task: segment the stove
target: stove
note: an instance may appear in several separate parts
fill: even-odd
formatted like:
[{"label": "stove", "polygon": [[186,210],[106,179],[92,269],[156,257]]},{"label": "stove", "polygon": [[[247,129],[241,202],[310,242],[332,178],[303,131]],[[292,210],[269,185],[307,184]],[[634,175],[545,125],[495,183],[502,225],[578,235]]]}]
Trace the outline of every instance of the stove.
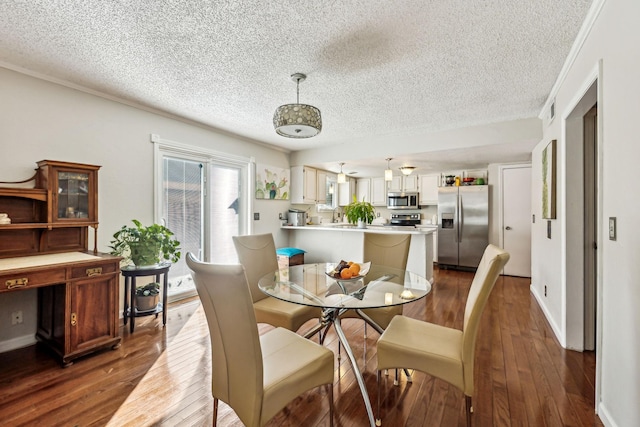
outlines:
[{"label": "stove", "polygon": [[417,213],[406,214],[398,213],[392,213],[390,221],[388,225],[391,226],[402,226],[415,227],[415,225],[419,225],[421,222],[421,214]]}]

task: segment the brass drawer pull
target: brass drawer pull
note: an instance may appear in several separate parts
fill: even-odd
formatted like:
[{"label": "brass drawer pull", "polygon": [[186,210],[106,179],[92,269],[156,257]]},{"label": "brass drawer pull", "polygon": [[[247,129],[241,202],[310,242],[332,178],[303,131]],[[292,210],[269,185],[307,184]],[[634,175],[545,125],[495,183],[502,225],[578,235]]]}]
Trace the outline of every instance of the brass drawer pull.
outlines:
[{"label": "brass drawer pull", "polygon": [[28,278],[19,278],[17,279],[12,279],[8,280],[5,282],[7,289],[12,289],[27,286],[28,282]]},{"label": "brass drawer pull", "polygon": [[77,324],[77,314],[75,313],[71,313],[71,324],[72,326],[76,326]]},{"label": "brass drawer pull", "polygon": [[95,268],[90,268],[86,269],[86,275],[89,276],[94,276],[102,274],[102,267],[99,267]]}]

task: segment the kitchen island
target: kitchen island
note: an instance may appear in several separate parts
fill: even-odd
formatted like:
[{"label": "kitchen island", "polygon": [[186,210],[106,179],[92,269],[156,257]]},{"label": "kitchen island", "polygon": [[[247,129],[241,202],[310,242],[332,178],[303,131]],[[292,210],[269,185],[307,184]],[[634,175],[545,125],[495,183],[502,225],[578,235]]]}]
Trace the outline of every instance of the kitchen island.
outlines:
[{"label": "kitchen island", "polygon": [[282,229],[289,230],[289,245],[306,251],[305,256],[305,263],[330,262],[337,262],[341,260],[359,262],[367,262],[363,259],[364,233],[378,233],[411,234],[411,241],[406,269],[424,277],[433,283],[433,229],[427,229],[404,227],[370,225],[364,229],[351,225],[340,223],[336,224],[300,226],[282,226]]}]

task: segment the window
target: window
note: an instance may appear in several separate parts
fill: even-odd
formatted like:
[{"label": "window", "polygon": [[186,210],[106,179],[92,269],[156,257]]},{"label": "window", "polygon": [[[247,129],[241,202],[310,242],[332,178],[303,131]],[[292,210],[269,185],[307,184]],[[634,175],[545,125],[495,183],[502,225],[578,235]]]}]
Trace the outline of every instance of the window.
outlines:
[{"label": "window", "polygon": [[247,195],[252,193],[248,187],[251,181],[248,175],[250,159],[235,158],[230,156],[165,141],[156,142],[155,148],[156,168],[156,222],[166,225],[175,235],[180,242],[182,257],[169,271],[169,299],[174,300],[195,295],[196,291],[185,261],[186,253],[191,252],[200,259],[216,263],[233,263],[238,261],[231,236],[247,233],[249,224],[250,199]]}]

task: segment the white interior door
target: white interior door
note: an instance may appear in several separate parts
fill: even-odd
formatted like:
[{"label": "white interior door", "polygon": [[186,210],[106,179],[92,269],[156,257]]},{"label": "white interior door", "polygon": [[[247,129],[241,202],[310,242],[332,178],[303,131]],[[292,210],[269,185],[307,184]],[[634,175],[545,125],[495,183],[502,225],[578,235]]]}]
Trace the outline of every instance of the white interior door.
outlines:
[{"label": "white interior door", "polygon": [[504,270],[504,274],[523,277],[531,277],[531,166],[523,166],[503,168],[501,177],[502,185],[502,233],[503,248],[512,255]]}]

